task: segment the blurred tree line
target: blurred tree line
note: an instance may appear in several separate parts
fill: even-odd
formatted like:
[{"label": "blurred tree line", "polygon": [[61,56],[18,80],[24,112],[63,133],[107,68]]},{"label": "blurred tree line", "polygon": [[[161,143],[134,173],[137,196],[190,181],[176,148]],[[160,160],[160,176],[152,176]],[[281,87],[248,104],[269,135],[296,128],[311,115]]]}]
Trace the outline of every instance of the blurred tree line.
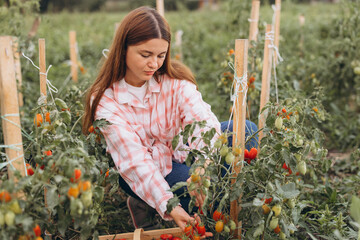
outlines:
[{"label": "blurred tree line", "polygon": [[[156,0],[75,0],[39,0],[39,8],[41,13],[50,12],[59,12],[64,10],[71,11],[90,12],[103,10],[108,11],[128,11],[137,7],[146,5],[147,6],[156,7]],[[230,0],[164,0],[165,8],[168,11],[175,11],[180,9],[184,9],[193,10],[215,4],[221,4]],[[0,6],[4,6],[16,5],[20,2],[24,2],[27,0],[0,0]],[[319,1],[334,2],[338,0],[282,0],[285,1],[292,1],[298,3],[307,3]],[[262,5],[270,4],[274,4],[276,0],[260,0]]]}]

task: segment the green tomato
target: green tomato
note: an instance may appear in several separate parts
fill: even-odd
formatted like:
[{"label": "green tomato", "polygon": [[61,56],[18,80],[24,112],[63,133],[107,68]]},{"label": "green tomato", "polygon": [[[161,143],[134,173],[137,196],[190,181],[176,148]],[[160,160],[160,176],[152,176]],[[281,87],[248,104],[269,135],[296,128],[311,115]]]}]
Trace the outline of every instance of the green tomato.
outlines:
[{"label": "green tomato", "polygon": [[205,188],[209,188],[211,184],[210,180],[205,178],[203,181],[203,185]]},{"label": "green tomato", "polygon": [[8,211],[5,215],[5,222],[7,226],[12,226],[14,225],[15,217],[15,213],[11,211]]},{"label": "green tomato", "polygon": [[269,228],[272,230],[273,230],[277,227],[279,220],[278,218],[274,217],[272,217],[272,219],[269,224]]},{"label": "green tomato", "polygon": [[354,72],[356,75],[360,75],[360,66],[354,68]]},{"label": "green tomato", "polygon": [[289,208],[293,209],[294,208],[296,204],[296,200],[294,199],[289,199],[287,202],[287,203],[289,207]]},{"label": "green tomato", "polygon": [[228,153],[229,150],[227,146],[226,147],[225,145],[221,147],[220,151],[220,155],[223,157],[225,157]]},{"label": "green tomato", "polygon": [[13,200],[9,206],[10,210],[14,212],[16,214],[18,214],[22,213],[22,209],[21,209],[17,200],[14,200],[14,202]]},{"label": "green tomato", "polygon": [[236,228],[236,223],[232,220],[230,220],[229,225],[231,230],[235,230]]},{"label": "green tomato", "polygon": [[285,240],[286,238],[286,237],[285,233],[282,232],[281,231],[279,235],[280,239]]},{"label": "green tomato", "polygon": [[84,207],[87,208],[91,206],[92,204],[92,191],[88,190],[90,191],[83,192],[81,195],[81,200],[83,204]]},{"label": "green tomato", "polygon": [[277,117],[277,119],[275,121],[275,127],[279,130],[281,130],[283,125],[283,121],[282,117]]},{"label": "green tomato", "polygon": [[230,228],[229,227],[225,225],[224,228],[224,232],[229,233],[230,232]]},{"label": "green tomato", "polygon": [[307,171],[307,169],[305,161],[300,161],[297,166],[297,168],[300,173],[300,174],[305,175]]},{"label": "green tomato", "polygon": [[221,148],[222,144],[222,143],[220,139],[216,140],[216,142],[214,143],[214,147],[218,149]]},{"label": "green tomato", "polygon": [[232,154],[234,153],[228,152],[230,153],[227,153],[225,160],[228,165],[230,165],[234,162],[235,158],[236,157]]}]

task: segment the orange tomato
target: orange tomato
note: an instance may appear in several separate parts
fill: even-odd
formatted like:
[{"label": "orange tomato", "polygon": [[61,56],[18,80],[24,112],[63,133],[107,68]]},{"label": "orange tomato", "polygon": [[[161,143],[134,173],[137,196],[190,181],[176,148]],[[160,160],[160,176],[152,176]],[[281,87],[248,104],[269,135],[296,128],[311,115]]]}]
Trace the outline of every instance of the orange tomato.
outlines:
[{"label": "orange tomato", "polygon": [[200,178],[200,176],[198,174],[194,173],[191,175],[191,181],[195,183],[199,182]]},{"label": "orange tomato", "polygon": [[36,114],[36,115],[34,119],[34,125],[38,127],[43,123],[43,119],[41,114],[40,113]]},{"label": "orange tomato", "polygon": [[80,191],[81,191],[83,192],[88,190],[91,189],[91,182],[89,181],[84,181],[79,183],[79,187]]},{"label": "orange tomato", "polygon": [[108,168],[105,174],[105,177],[108,177],[109,175],[109,170]]},{"label": "orange tomato", "polygon": [[67,194],[70,199],[72,197],[77,198],[79,194],[79,190],[78,187],[70,187]]},{"label": "orange tomato", "polygon": [[269,205],[264,204],[262,206],[264,216],[265,215],[269,214],[271,210],[268,206]]},{"label": "orange tomato", "polygon": [[219,220],[221,221],[217,221],[215,227],[216,232],[220,233],[221,232],[222,232],[224,228],[224,225],[223,221]]},{"label": "orange tomato", "polygon": [[2,202],[6,202],[6,203],[11,201],[11,198],[12,200],[10,193],[5,190],[4,190],[0,192],[0,201]]},{"label": "orange tomato", "polygon": [[44,151],[44,154],[48,156],[52,156],[52,151],[50,150],[46,151]]},{"label": "orange tomato", "polygon": [[278,224],[274,230],[275,233],[278,234],[282,231],[281,230],[279,226]]},{"label": "orange tomato", "polygon": [[50,114],[51,113],[47,112],[45,114],[45,121],[49,123],[50,125],[51,123]]},{"label": "orange tomato", "polygon": [[90,132],[88,133],[93,133],[94,131],[94,127],[95,126],[91,125],[88,130]]}]

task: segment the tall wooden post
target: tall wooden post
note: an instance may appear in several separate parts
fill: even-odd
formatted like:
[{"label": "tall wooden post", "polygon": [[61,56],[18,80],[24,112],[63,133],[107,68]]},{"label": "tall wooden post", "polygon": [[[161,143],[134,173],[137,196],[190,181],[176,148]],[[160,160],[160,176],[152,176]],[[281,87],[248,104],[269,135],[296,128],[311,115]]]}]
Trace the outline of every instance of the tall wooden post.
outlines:
[{"label": "tall wooden post", "polygon": [[[256,42],[257,40],[258,28],[259,14],[260,4],[260,0],[253,0],[252,2],[251,15],[249,21],[250,21],[249,38],[249,42],[250,46],[248,47],[252,48],[253,47],[251,42],[254,41]],[[251,106],[251,101],[252,100],[248,99],[248,117],[250,120]],[[251,69],[253,70],[255,67],[255,58],[256,56],[254,55],[251,61]],[[249,78],[251,77],[250,75]]]},{"label": "tall wooden post", "polygon": [[[280,27],[280,22],[281,4],[281,0],[275,0],[275,18],[274,33],[275,31],[274,40],[274,44],[279,50],[279,45]],[[277,61],[277,55],[275,55],[275,64]]]},{"label": "tall wooden post", "polygon": [[[233,121],[233,131],[235,134],[233,138],[233,146],[237,146],[244,151],[245,147],[245,135],[246,113],[246,105],[247,79],[243,79],[243,84],[238,84],[239,88],[234,90],[237,92],[237,97],[235,100],[235,105]],[[235,44],[235,69],[237,78],[242,78],[245,73],[247,73],[248,57],[248,39],[236,39]],[[234,233],[236,238],[236,236],[241,237],[241,223],[238,223],[238,214],[240,210],[239,203],[240,199],[231,202],[230,209],[230,215],[231,219],[235,222],[238,227],[238,231]],[[243,165],[244,155],[241,153],[234,163],[234,175],[239,174]],[[235,183],[235,179],[231,182]],[[236,81],[236,79],[233,80]]]},{"label": "tall wooden post", "polygon": [[159,14],[163,17],[164,17],[164,0],[156,0],[156,7]]},{"label": "tall wooden post", "polygon": [[258,25],[259,18],[260,0],[253,0],[252,2],[251,15],[250,22],[249,37],[250,47],[252,47],[251,42],[252,41],[257,41]]},{"label": "tall wooden post", "polygon": [[13,52],[14,56],[15,72],[16,79],[17,81],[18,93],[19,107],[22,107],[23,105],[23,96],[21,92],[19,90],[21,89],[22,85],[22,77],[20,60],[20,56],[18,48],[18,39],[15,37],[13,37],[12,40]]},{"label": "tall wooden post", "polygon": [[[267,111],[261,112],[269,100],[270,92],[271,69],[272,63],[272,51],[269,50],[269,46],[271,42],[269,35],[270,35],[272,30],[272,26],[273,25],[269,24],[266,27],[266,35],[265,40],[263,64],[262,75],[262,86],[261,90],[260,109],[259,113],[261,113],[259,116],[259,124],[258,122],[259,129],[263,128],[265,125],[265,120],[267,116]],[[263,131],[259,131],[259,142],[260,142],[264,135]]]},{"label": "tall wooden post", "polygon": [[[0,95],[2,123],[4,138],[4,144],[12,147],[10,148],[6,148],[6,154],[8,158],[8,161],[12,161],[10,164],[16,168],[14,169],[10,166],[8,168],[8,174],[9,178],[14,178],[14,174],[15,169],[19,171],[23,177],[26,175],[23,153],[23,149],[20,118],[19,111],[19,103],[17,89],[17,85],[14,64],[15,66],[12,42],[13,40],[11,36],[0,36]],[[17,179],[13,180],[17,182]]]},{"label": "tall wooden post", "polygon": [[39,69],[40,77],[40,94],[45,97],[45,103],[46,101],[47,92],[46,87],[46,77],[47,79],[46,72],[46,65],[45,50],[46,48],[45,43],[45,39],[40,39],[38,40],[39,50],[39,65],[40,71]]},{"label": "tall wooden post", "polygon": [[72,78],[75,83],[79,82],[78,81],[78,65],[77,61],[76,42],[76,31],[71,31],[69,32],[70,52],[71,72]]}]

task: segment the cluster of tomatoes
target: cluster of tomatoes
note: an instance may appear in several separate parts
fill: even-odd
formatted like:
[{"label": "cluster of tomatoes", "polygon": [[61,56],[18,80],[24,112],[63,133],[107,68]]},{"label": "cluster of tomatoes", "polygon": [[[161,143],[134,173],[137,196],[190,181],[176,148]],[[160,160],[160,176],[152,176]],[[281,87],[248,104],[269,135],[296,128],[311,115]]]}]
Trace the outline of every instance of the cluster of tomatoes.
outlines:
[{"label": "cluster of tomatoes", "polygon": [[[0,201],[1,205],[0,210],[0,228],[4,228],[5,226],[12,227],[15,223],[15,219],[16,215],[21,214],[23,211],[20,206],[18,199],[14,198],[7,190],[2,190],[0,193]],[[26,235],[22,235],[17,239],[22,240],[28,240],[32,239],[37,240],[42,240],[41,234],[41,230],[40,226],[36,224],[34,228],[33,229],[33,233],[30,233]]]},{"label": "cluster of tomatoes", "polygon": [[255,159],[257,155],[257,149],[255,148],[251,148],[249,152],[246,148],[244,151],[244,162],[245,160],[248,164],[252,163],[250,162]]}]

